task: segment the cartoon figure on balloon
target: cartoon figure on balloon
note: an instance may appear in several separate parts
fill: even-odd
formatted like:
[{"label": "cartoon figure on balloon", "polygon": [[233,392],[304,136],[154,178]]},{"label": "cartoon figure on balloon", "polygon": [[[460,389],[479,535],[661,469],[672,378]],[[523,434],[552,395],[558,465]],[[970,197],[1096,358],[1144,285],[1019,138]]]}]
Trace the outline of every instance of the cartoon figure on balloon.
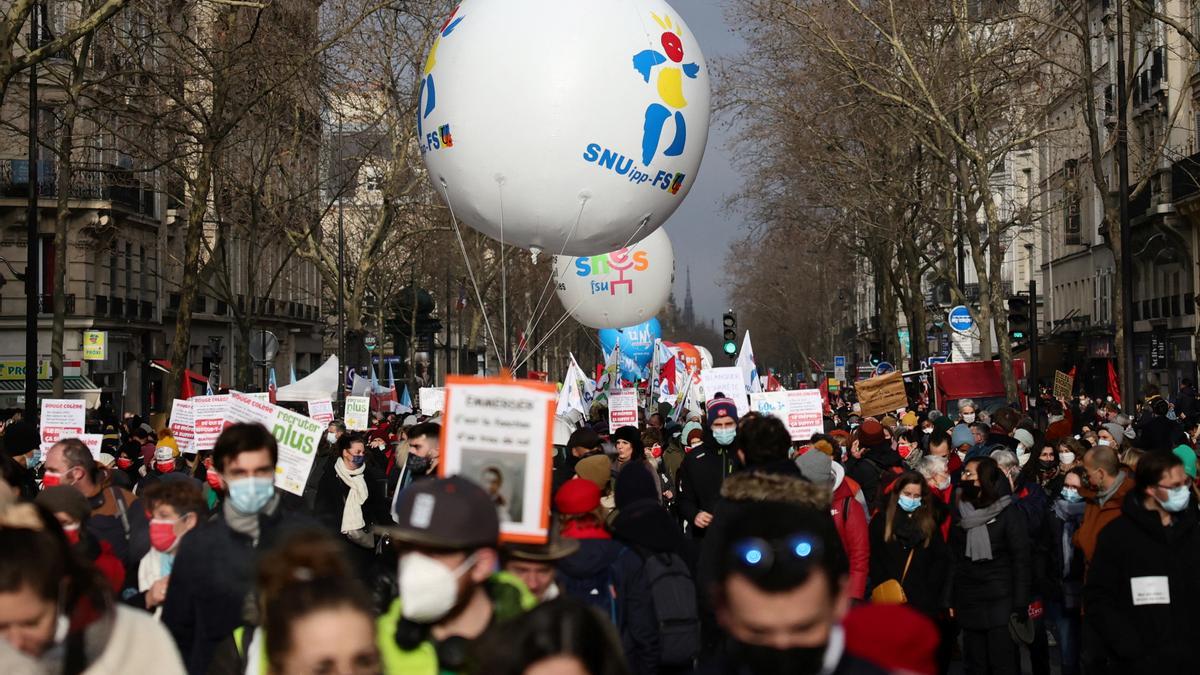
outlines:
[{"label": "cartoon figure on balloon", "polygon": [[[674,117],[675,133],[670,145],[661,152],[665,156],[680,156],[685,148],[687,131],[685,118],[682,111],[688,104],[683,94],[683,76],[695,79],[701,68],[695,62],[683,64],[684,54],[681,37],[681,32],[668,15],[660,18],[655,12],[650,14],[664,31],[660,37],[663,53],[653,49],[645,49],[633,56],[633,66],[641,75],[645,82],[649,83],[653,70],[661,65],[657,72],[656,87],[661,102],[650,103],[645,112],[641,162],[649,168],[658,151],[666,121]],[[673,185],[671,191],[676,192],[679,188]]]},{"label": "cartoon figure on balloon", "polygon": [[430,49],[423,71],[423,78],[419,94],[419,100],[424,100],[424,105],[418,116],[418,133],[423,149],[428,150],[452,146],[453,142],[448,124],[442,126],[436,131],[431,133],[426,137],[423,128],[424,120],[430,116],[436,107],[436,89],[433,71],[437,63],[437,51],[441,40],[449,36],[465,17],[457,16],[461,4],[450,13],[441,27]]}]

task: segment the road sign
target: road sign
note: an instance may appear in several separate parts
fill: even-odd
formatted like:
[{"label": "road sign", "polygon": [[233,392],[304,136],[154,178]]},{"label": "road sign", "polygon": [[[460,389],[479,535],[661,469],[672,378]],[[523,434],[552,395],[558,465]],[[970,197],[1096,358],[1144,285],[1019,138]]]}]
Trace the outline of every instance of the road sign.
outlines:
[{"label": "road sign", "polygon": [[274,360],[278,352],[279,346],[279,342],[276,336],[272,332],[264,330],[255,331],[251,334],[248,346],[251,357],[256,363],[266,363]]},{"label": "road sign", "polygon": [[960,305],[951,309],[948,315],[948,322],[953,331],[960,333],[968,333],[973,329],[974,325],[973,320],[967,307]]},{"label": "road sign", "polygon": [[834,356],[834,380],[843,381],[846,379],[846,356]]},{"label": "road sign", "polygon": [[944,356],[930,356],[927,361],[928,366],[932,367],[934,365],[948,362],[948,357]]},{"label": "road sign", "polygon": [[369,335],[364,338],[364,344],[365,348],[369,351],[373,351],[377,346],[377,337],[373,335]]},{"label": "road sign", "polygon": [[834,363],[835,367],[846,367],[846,356],[834,356]]}]

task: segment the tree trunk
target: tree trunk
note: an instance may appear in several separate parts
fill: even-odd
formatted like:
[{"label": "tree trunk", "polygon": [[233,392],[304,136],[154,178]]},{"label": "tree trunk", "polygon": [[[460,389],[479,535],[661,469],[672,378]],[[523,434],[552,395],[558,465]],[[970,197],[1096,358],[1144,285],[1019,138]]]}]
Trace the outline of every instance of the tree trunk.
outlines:
[{"label": "tree trunk", "polygon": [[71,155],[73,140],[72,129],[77,109],[75,102],[69,102],[65,107],[64,124],[56,151],[58,164],[56,213],[54,239],[54,265],[53,312],[51,354],[52,393],[55,398],[62,398],[65,390],[63,365],[64,357],[64,340],[66,309],[66,276],[68,237],[68,222],[70,215],[70,196],[73,179],[73,159]]},{"label": "tree trunk", "polygon": [[191,342],[192,309],[200,283],[202,241],[214,160],[212,147],[202,144],[196,169],[187,217],[182,276],[180,286],[180,299],[171,351],[171,370],[165,384],[163,396],[165,410],[169,412],[174,399],[178,394],[184,373],[187,368]]}]

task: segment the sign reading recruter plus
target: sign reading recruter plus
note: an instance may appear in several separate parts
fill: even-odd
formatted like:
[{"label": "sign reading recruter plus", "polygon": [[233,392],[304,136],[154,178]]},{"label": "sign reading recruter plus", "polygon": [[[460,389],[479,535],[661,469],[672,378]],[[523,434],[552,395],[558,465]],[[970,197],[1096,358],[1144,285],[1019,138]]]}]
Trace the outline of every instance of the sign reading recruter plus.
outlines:
[{"label": "sign reading recruter plus", "polygon": [[952,330],[961,333],[966,333],[972,330],[974,326],[973,320],[967,307],[960,305],[951,309],[948,315],[948,322]]}]

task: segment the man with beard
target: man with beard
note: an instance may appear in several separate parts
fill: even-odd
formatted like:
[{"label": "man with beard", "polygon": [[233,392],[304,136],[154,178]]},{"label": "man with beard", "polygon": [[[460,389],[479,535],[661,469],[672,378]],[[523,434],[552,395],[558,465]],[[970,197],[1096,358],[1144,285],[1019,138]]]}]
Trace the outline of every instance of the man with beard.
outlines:
[{"label": "man with beard", "polygon": [[456,477],[419,481],[398,494],[394,516],[397,525],[379,529],[390,536],[399,556],[398,577],[399,595],[377,622],[377,640],[385,672],[424,675],[465,672],[472,663],[474,644],[490,627],[518,616],[534,606],[537,601],[520,581],[506,572],[495,572],[498,561],[499,518],[494,504],[483,489],[467,479]]},{"label": "man with beard", "polygon": [[715,582],[709,587],[718,622],[724,635],[720,648],[701,662],[701,673],[817,675],[874,675],[885,671],[845,652],[845,634],[840,624],[850,607],[847,560],[827,506],[776,502],[748,503],[719,534],[721,557]]},{"label": "man with beard", "polygon": [[408,451],[401,462],[398,458],[388,478],[388,487],[397,495],[414,482],[437,475],[437,466],[439,459],[439,449],[441,425],[433,422],[428,422],[415,425],[408,430],[407,437]]}]

